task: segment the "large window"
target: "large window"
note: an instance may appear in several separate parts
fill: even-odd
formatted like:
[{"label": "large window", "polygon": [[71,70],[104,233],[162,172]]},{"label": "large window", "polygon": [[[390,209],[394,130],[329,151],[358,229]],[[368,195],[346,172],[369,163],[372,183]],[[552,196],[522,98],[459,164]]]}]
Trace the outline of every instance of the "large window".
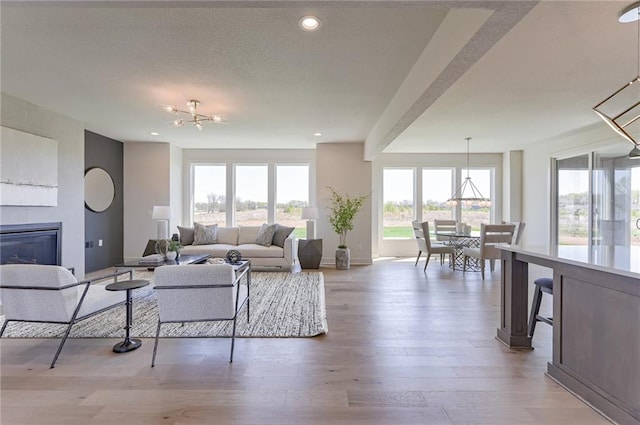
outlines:
[{"label": "large window", "polygon": [[302,238],[306,237],[306,225],[305,220],[301,219],[301,213],[303,207],[309,206],[309,165],[277,165],[276,170],[276,222],[283,225],[295,228],[294,233],[297,237]]},{"label": "large window", "polygon": [[267,165],[235,165],[235,226],[243,225],[250,226],[260,225],[268,221],[268,169]]},{"label": "large window", "polygon": [[278,164],[270,162],[260,163],[192,164],[191,208],[193,221],[205,224],[218,224],[222,226],[254,226],[266,223],[276,223],[295,228],[294,235],[305,238],[306,222],[300,218],[302,208],[310,205],[312,193],[310,187],[312,167],[305,163]]},{"label": "large window", "polygon": [[446,202],[451,196],[453,192],[453,169],[425,169],[422,169],[422,221],[430,221],[432,228],[434,219],[454,219],[454,207]]},{"label": "large window", "polygon": [[414,169],[406,169],[384,168],[383,173],[383,238],[409,238],[413,237],[413,232],[411,223],[414,218]]},{"label": "large window", "polygon": [[204,224],[213,224],[218,223],[221,225],[225,225],[226,205],[226,165],[196,165],[193,169],[193,203],[194,221]]},{"label": "large window", "polygon": [[[491,209],[491,205],[482,205],[482,203],[468,203],[463,201],[461,207],[461,214],[460,218],[461,222],[471,225],[472,231],[479,231],[482,223],[488,224],[492,222]],[[463,168],[461,171],[462,176],[466,177],[468,172],[469,177],[484,198],[495,199],[491,190],[492,182],[492,169],[470,169],[468,170]]]}]

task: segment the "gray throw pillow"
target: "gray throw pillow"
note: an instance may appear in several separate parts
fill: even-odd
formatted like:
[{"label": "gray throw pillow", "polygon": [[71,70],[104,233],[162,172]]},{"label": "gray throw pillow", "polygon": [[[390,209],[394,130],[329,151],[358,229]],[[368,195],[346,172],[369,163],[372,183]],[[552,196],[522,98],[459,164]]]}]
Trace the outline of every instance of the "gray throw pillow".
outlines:
[{"label": "gray throw pillow", "polygon": [[276,228],[276,224],[263,224],[260,229],[256,238],[256,244],[262,245],[267,247],[272,245],[272,243]]},{"label": "gray throw pillow", "polygon": [[193,245],[198,245],[217,244],[217,224],[206,226],[199,223],[194,223],[194,238]]},{"label": "gray throw pillow", "polygon": [[276,229],[275,233],[273,237],[272,244],[280,247],[284,249],[284,243],[286,239],[293,231],[295,227],[290,227],[279,225],[281,224],[276,224]]},{"label": "gray throw pillow", "polygon": [[180,243],[183,245],[189,245],[193,244],[194,238],[194,228],[192,227],[185,227],[177,226],[179,232],[180,238]]}]

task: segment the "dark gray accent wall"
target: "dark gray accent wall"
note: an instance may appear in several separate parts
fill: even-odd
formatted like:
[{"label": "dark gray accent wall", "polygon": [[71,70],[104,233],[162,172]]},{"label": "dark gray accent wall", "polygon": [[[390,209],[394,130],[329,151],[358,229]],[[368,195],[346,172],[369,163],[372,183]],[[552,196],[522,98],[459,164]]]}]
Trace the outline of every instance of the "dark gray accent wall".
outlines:
[{"label": "dark gray accent wall", "polygon": [[[85,207],[85,271],[90,272],[106,268],[123,261],[123,234],[124,230],[123,217],[123,143],[89,131],[85,131],[85,170],[94,167],[100,167],[107,171],[112,177],[115,188],[115,194],[113,204],[106,210],[99,213],[94,212]],[[102,239],[102,246],[99,245]]]}]

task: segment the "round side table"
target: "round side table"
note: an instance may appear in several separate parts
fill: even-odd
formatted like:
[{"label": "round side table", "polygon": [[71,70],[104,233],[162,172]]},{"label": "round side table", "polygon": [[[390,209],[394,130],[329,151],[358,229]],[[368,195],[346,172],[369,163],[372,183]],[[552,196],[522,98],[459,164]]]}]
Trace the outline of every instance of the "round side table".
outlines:
[{"label": "round side table", "polygon": [[130,338],[130,330],[132,322],[132,302],[131,291],[134,289],[141,288],[151,283],[147,280],[138,279],[138,280],[119,281],[119,282],[112,283],[106,286],[105,289],[111,291],[121,291],[126,290],[126,311],[125,340],[113,346],[113,351],[117,353],[122,353],[134,350],[141,346],[141,339],[134,339]]}]

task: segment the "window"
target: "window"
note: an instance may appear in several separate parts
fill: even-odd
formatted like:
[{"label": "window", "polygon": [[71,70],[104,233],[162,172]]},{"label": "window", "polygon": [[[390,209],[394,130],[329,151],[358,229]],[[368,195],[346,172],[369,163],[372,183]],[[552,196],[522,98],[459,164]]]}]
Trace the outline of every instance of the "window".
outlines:
[{"label": "window", "polygon": [[588,154],[578,157],[570,158],[557,161],[557,217],[558,245],[588,245],[589,211],[589,175]]},{"label": "window", "polygon": [[[460,222],[471,225],[472,231],[479,231],[482,223],[488,224],[492,222],[491,206],[485,206],[474,204],[466,204],[463,200],[461,207],[461,215]],[[493,200],[494,196],[491,190],[492,184],[492,169],[468,169],[464,168],[460,171],[463,178],[467,176],[467,172],[473,183],[480,192],[482,196]]]},{"label": "window", "polygon": [[194,222],[205,224],[213,224],[218,223],[224,226],[226,211],[226,165],[197,165],[193,167],[193,208]]},{"label": "window", "polygon": [[422,170],[422,221],[428,221],[432,224],[430,228],[433,228],[433,221],[436,219],[454,219],[454,210],[452,205],[447,205],[447,201],[451,196],[453,192],[453,169],[425,169]]},{"label": "window", "polygon": [[414,218],[414,169],[403,169],[385,168],[383,171],[383,238],[413,238],[413,232],[411,223]]},{"label": "window", "polygon": [[276,222],[285,226],[294,227],[294,233],[297,237],[302,238],[306,237],[306,222],[301,217],[302,208],[309,205],[309,165],[278,165],[276,168]]},{"label": "window", "polygon": [[235,213],[234,222],[236,226],[244,225],[249,226],[259,225],[268,222],[268,169],[267,165],[235,165]]}]

